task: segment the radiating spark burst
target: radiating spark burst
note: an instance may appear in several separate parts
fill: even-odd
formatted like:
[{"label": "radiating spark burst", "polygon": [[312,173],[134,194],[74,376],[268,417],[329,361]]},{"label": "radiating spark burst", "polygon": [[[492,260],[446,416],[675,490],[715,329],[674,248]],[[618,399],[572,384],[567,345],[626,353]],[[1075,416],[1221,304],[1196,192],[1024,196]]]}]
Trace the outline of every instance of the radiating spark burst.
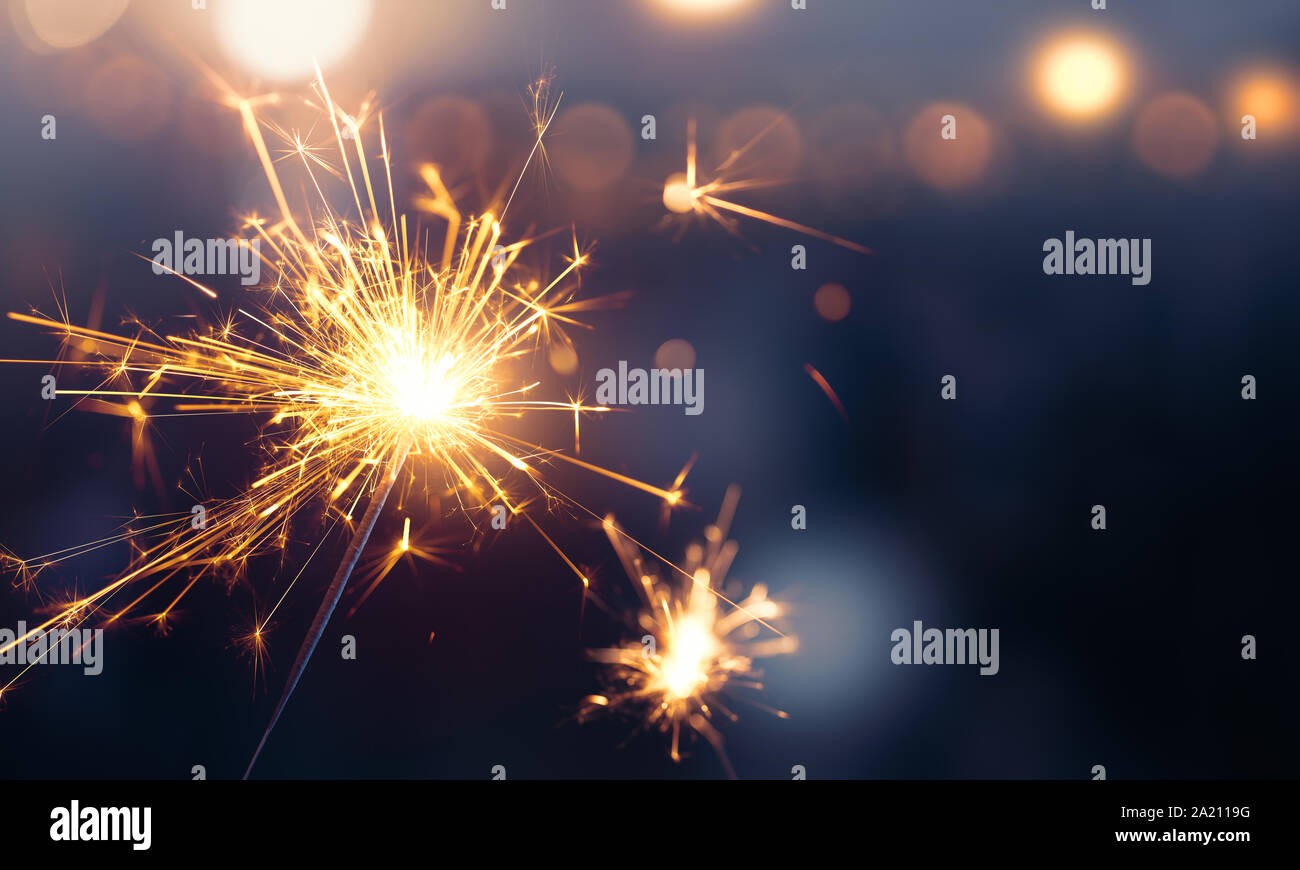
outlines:
[{"label": "radiating spark burst", "polygon": [[[589,511],[543,479],[543,467],[562,459],[675,504],[683,503],[680,491],[662,489],[533,443],[516,430],[541,411],[581,417],[607,408],[538,397],[540,382],[520,379],[513,370],[577,323],[574,314],[602,306],[602,300],[576,300],[578,270],[589,261],[574,238],[571,252],[553,273],[519,260],[541,237],[506,240],[502,222],[519,181],[500,210],[465,217],[455,205],[435,166],[421,168],[431,193],[423,203],[446,223],[444,242],[430,253],[427,235],[396,209],[383,116],[367,103],[349,115],[334,103],[320,75],[307,102],[334,134],[325,146],[261,119],[262,109],[282,103],[280,94],[245,98],[208,71],[229,106],[237,110],[277,203],[278,219],[249,216],[243,228],[261,240],[263,262],[271,273],[257,305],[246,303],[206,327],[171,333],[133,320],[134,334],[121,335],[41,315],[10,313],[12,319],[50,330],[63,338],[63,351],[53,360],[11,360],[93,372],[98,383],[88,389],[57,388],[57,395],[110,404],[138,420],[174,415],[247,415],[261,424],[258,444],[268,456],[255,481],[230,498],[206,501],[201,524],[190,511],[142,518],[104,539],[10,565],[23,582],[64,559],[127,541],[133,554],[127,570],[1,648],[0,655],[54,625],[98,617],[111,623],[140,608],[162,606],[149,619],[162,627],[185,594],[202,578],[239,579],[257,555],[286,551],[295,528],[316,526],[320,538],[297,574],[237,643],[262,668],[269,622],[335,527],[354,528],[352,543],[294,665],[281,708],[327,621],[389,492],[423,488],[427,494],[447,492],[467,515],[496,503],[528,521],[587,585],[583,575],[525,509],[533,505]],[[290,204],[263,130],[279,131],[314,197],[296,212]],[[520,177],[537,154],[558,102],[544,79],[530,87],[538,134]],[[407,537],[403,556],[435,560],[441,550]],[[379,174],[367,154],[371,121],[377,127]],[[367,571],[372,585],[391,569],[385,558]],[[186,275],[176,275],[212,299],[217,292]],[[346,193],[341,200],[325,193],[332,179]],[[366,513],[354,527],[353,517],[364,500]]]},{"label": "radiating spark burst", "polygon": [[[739,546],[727,537],[741,491],[734,485],[728,489],[717,520],[705,530],[705,540],[688,546],[682,566],[673,565],[630,538],[609,515],[603,526],[627,574],[641,595],[643,608],[635,619],[643,637],[622,647],[590,650],[589,657],[608,666],[606,692],[584,698],[578,711],[579,722],[609,711],[639,719],[643,727],[670,735],[670,757],[681,761],[683,731],[702,736],[712,745],[730,778],[736,778],[714,720],[737,720],[737,715],[726,705],[729,697],[742,698],[736,691],[761,692],[762,672],[754,665],[757,659],[796,652],[798,640],[779,629],[789,607],[767,597],[766,587],[757,583],[743,600],[731,601],[720,592]],[[784,719],[786,714],[748,698],[743,699]],[[643,552],[654,557],[655,563],[642,559]]]},{"label": "radiating spark burst", "polygon": [[[731,201],[730,194],[742,191],[779,186],[783,180],[739,177],[738,166],[745,154],[778,124],[784,116],[778,116],[743,146],[734,150],[713,172],[708,180],[701,178],[698,166],[695,119],[688,120],[686,166],[684,172],[671,174],[665,181],[662,196],[663,205],[675,215],[696,216],[716,222],[733,235],[740,237],[739,223],[733,215],[739,215],[795,231],[864,254],[873,254],[870,248],[809,226]],[[665,222],[673,220],[670,214]]]},{"label": "radiating spark burst", "polygon": [[269,661],[268,637],[275,626],[267,620],[255,614],[246,629],[236,634],[230,642],[230,647],[239,655],[248,661],[252,670],[252,688],[255,693],[259,683],[266,678]]},{"label": "radiating spark burst", "polygon": [[361,590],[346,614],[347,619],[353,616],[381,583],[400,563],[414,569],[418,560],[453,571],[461,571],[460,565],[451,559],[463,549],[455,545],[453,536],[434,538],[429,535],[427,527],[411,532],[411,516],[404,519],[403,532],[393,547],[376,555],[367,563],[362,565],[358,584]]}]

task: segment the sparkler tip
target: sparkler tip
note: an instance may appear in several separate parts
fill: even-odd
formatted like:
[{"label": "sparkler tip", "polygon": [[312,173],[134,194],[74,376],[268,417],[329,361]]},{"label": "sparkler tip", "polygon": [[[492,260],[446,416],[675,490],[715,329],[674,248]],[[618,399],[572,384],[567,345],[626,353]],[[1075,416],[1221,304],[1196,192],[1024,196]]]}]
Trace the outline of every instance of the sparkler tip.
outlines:
[{"label": "sparkler tip", "polygon": [[667,178],[664,185],[662,196],[663,204],[672,212],[679,214],[685,214],[695,210],[699,192],[689,184],[686,173],[674,173]]}]

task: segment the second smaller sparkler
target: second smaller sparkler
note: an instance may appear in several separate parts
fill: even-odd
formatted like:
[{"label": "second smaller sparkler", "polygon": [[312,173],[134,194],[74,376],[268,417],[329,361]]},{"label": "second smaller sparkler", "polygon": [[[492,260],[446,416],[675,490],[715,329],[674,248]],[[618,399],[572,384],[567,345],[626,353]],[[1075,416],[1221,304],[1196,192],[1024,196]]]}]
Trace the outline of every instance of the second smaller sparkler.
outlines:
[{"label": "second smaller sparkler", "polygon": [[695,216],[716,222],[733,235],[740,236],[736,216],[742,216],[794,231],[863,254],[875,253],[870,248],[807,225],[732,201],[730,196],[741,191],[773,187],[783,183],[779,180],[743,176],[738,168],[744,155],[774,127],[775,121],[760,131],[743,146],[734,150],[711,174],[706,181],[699,172],[696,139],[696,123],[692,118],[687,127],[687,155],[685,171],[670,175],[665,181],[662,193],[663,204],[672,214],[666,217],[666,222],[672,220],[673,215]]},{"label": "second smaller sparkler", "polygon": [[768,597],[766,587],[757,583],[742,600],[724,595],[725,580],[738,551],[738,544],[728,536],[741,491],[734,485],[728,489],[716,521],[705,529],[704,540],[688,546],[683,564],[678,567],[632,539],[609,515],[602,524],[629,578],[640,594],[643,606],[633,622],[644,634],[620,647],[590,650],[590,658],[607,666],[605,692],[584,697],[578,713],[579,722],[609,711],[639,720],[643,728],[670,735],[670,758],[681,761],[684,737],[700,735],[710,743],[730,778],[736,778],[715,721],[739,718],[729,705],[739,699],[785,719],[786,714],[756,700],[764,687],[756,660],[797,651],[798,639],[780,629],[789,607]]}]

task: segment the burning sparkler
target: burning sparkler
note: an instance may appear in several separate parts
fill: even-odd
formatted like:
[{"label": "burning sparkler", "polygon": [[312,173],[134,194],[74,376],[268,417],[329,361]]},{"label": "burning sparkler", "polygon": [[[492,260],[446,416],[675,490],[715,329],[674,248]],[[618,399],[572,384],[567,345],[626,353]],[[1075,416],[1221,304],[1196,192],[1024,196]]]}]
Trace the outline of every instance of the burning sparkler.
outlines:
[{"label": "burning sparkler", "polygon": [[707,181],[701,178],[698,168],[695,120],[689,120],[687,131],[687,155],[685,172],[671,174],[665,181],[662,194],[663,205],[675,215],[693,215],[715,221],[733,235],[740,236],[736,215],[751,218],[817,238],[863,254],[874,253],[870,248],[809,226],[731,201],[729,195],[736,192],[776,186],[782,182],[777,179],[741,178],[738,167],[746,153],[775,127],[782,116],[778,116],[744,145],[734,150],[713,172]]},{"label": "burning sparkler", "polygon": [[[576,313],[600,306],[601,300],[576,300],[576,274],[588,259],[575,242],[561,269],[551,275],[525,267],[519,258],[538,238],[505,241],[503,221],[519,182],[501,208],[466,218],[456,207],[435,166],[422,168],[431,211],[446,223],[444,243],[427,256],[428,239],[396,207],[383,119],[368,101],[351,115],[335,104],[319,74],[309,105],[319,111],[334,136],[327,147],[263,121],[261,109],[281,103],[280,95],[245,98],[209,73],[240,117],[276,200],[278,219],[249,217],[244,228],[260,239],[263,260],[271,273],[261,306],[246,305],[212,327],[174,334],[136,323],[134,335],[119,335],[32,313],[9,317],[62,335],[65,352],[43,364],[95,371],[100,383],[89,389],[57,388],[58,395],[125,408],[141,427],[148,418],[145,402],[170,414],[248,414],[264,424],[259,442],[269,456],[261,473],[243,492],[189,512],[146,518],[103,540],[13,564],[25,583],[56,562],[125,540],[135,554],[127,571],[112,581],[59,607],[47,620],[0,649],[0,656],[46,629],[98,619],[111,623],[160,596],[169,603],[151,619],[159,624],[200,578],[242,576],[255,555],[287,548],[291,528],[313,522],[322,527],[321,542],[340,524],[353,534],[298,654],[258,752],[284,709],[364,549],[390,492],[413,489],[422,470],[428,492],[446,489],[466,512],[497,506],[527,520],[579,576],[585,591],[587,580],[525,509],[530,505],[582,507],[544,480],[542,466],[562,459],[678,505],[682,491],[661,489],[533,443],[510,429],[513,422],[540,412],[563,412],[577,418],[606,408],[537,398],[539,383],[520,379],[512,367],[564,336]],[[291,208],[263,130],[281,135],[317,197],[300,210]],[[536,138],[523,171],[534,160],[556,107],[545,78],[532,87]],[[269,623],[303,571],[239,643],[261,667]],[[365,149],[372,125],[377,128],[382,173],[377,175]],[[326,192],[333,179],[345,185],[344,212]],[[218,293],[178,271],[178,276],[212,299]],[[161,591],[174,577],[186,584],[177,596]],[[410,554],[409,531],[398,549]]]},{"label": "burning sparkler", "polygon": [[[734,485],[728,489],[717,520],[705,530],[705,541],[688,546],[684,563],[677,567],[630,538],[610,515],[603,526],[627,574],[640,593],[643,606],[635,624],[645,633],[639,643],[589,651],[594,660],[609,666],[607,692],[584,698],[577,717],[582,722],[602,712],[622,713],[639,719],[644,727],[670,735],[670,758],[680,762],[682,730],[703,736],[712,746],[730,777],[736,778],[713,720],[738,718],[725,701],[739,690],[762,691],[762,675],[754,660],[795,652],[798,639],[776,628],[789,608],[767,597],[766,587],[757,584],[743,600],[733,601],[720,592],[739,546],[727,537],[741,491]],[[750,702],[784,719],[786,714],[747,698]],[[665,569],[642,558],[642,552],[654,557]]]}]

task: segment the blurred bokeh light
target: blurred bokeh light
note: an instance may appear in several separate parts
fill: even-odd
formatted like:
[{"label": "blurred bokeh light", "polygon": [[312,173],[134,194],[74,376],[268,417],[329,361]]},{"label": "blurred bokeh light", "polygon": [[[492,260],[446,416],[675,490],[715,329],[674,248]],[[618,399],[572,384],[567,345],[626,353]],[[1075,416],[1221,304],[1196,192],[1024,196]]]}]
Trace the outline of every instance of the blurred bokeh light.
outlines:
[{"label": "blurred bokeh light", "polygon": [[1204,170],[1212,158],[1217,148],[1219,133],[1213,113],[1201,100],[1187,93],[1170,93],[1158,97],[1142,109],[1136,125],[1133,142],[1135,150],[1144,164],[1163,175],[1181,178],[1193,176]]},{"label": "blurred bokeh light", "polygon": [[654,367],[662,369],[688,369],[694,367],[696,359],[696,351],[692,344],[682,339],[670,339],[662,344],[656,351],[653,358]]},{"label": "blurred bokeh light", "polygon": [[633,158],[633,135],[625,119],[610,107],[589,102],[563,111],[553,125],[554,134],[548,146],[550,164],[560,179],[578,190],[589,192],[605,189],[625,174]]},{"label": "blurred bokeh light", "polygon": [[172,103],[172,89],[167,77],[157,66],[134,55],[122,53],[96,68],[85,85],[85,106],[92,119],[111,137],[125,141],[140,140],[155,134],[167,119]]},{"label": "blurred bokeh light", "polygon": [[1233,83],[1231,95],[1232,117],[1229,124],[1237,129],[1244,115],[1253,115],[1258,125],[1258,137],[1264,141],[1293,137],[1300,125],[1297,120],[1298,87],[1295,75],[1281,68],[1252,68],[1238,75]]},{"label": "blurred bokeh light", "polygon": [[222,45],[231,58],[253,73],[274,81],[302,80],[312,76],[315,63],[325,70],[342,57],[357,43],[364,32],[371,15],[371,0],[280,0],[270,3],[259,0],[221,0],[213,9]]},{"label": "blurred bokeh light", "polygon": [[814,296],[814,307],[819,316],[830,322],[837,322],[844,319],[849,314],[851,306],[851,298],[849,293],[843,285],[836,283],[827,283],[818,288]]},{"label": "blurred bokeh light", "polygon": [[[991,161],[993,153],[993,132],[989,123],[971,107],[962,104],[938,102],[929,104],[913,117],[904,133],[903,147],[905,158],[916,175],[926,184],[940,190],[951,191],[968,187],[982,178]],[[955,119],[956,138],[947,139],[941,136],[942,121],[947,115]]]},{"label": "blurred bokeh light", "polygon": [[462,97],[451,95],[438,95],[422,103],[409,123],[407,131],[408,147],[417,160],[435,163],[446,178],[454,179],[464,174],[478,173],[493,152],[495,141],[495,133],[490,119],[478,104]]},{"label": "blurred bokeh light", "polygon": [[68,49],[84,45],[100,37],[116,23],[128,6],[128,0],[10,0],[10,15],[19,36],[29,49],[40,52]]},{"label": "blurred bokeh light", "polygon": [[748,4],[751,0],[655,0],[660,6],[673,11],[690,15],[701,16],[712,16],[738,9]]},{"label": "blurred bokeh light", "polygon": [[548,361],[553,371],[561,375],[572,375],[578,370],[579,358],[575,349],[571,344],[557,343],[548,348]]},{"label": "blurred bokeh light", "polygon": [[1070,34],[1054,38],[1041,49],[1035,63],[1035,82],[1040,99],[1052,111],[1063,117],[1079,120],[1096,118],[1116,105],[1125,87],[1129,73],[1121,50],[1114,42],[1105,37],[1089,34]]}]

